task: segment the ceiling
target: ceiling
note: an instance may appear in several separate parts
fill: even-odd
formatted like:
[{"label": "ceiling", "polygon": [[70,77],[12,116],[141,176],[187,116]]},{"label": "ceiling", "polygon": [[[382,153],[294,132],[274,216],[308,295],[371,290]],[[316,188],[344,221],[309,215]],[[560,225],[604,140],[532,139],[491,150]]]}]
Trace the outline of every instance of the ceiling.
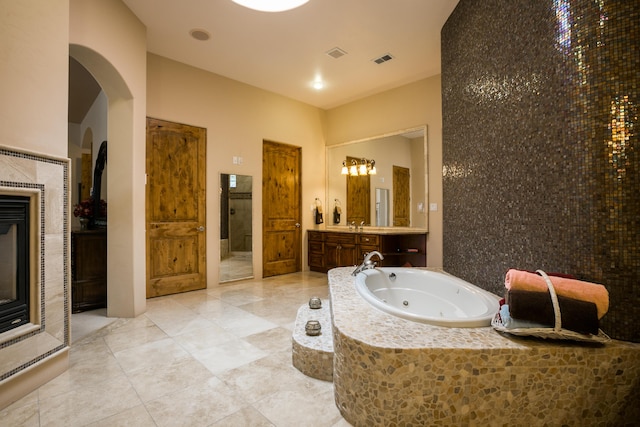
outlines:
[{"label": "ceiling", "polygon": [[[122,0],[147,28],[147,51],[324,109],[330,109],[355,100],[440,73],[440,30],[459,0],[311,0],[300,8],[278,13],[259,12],[244,8],[229,0]],[[203,41],[193,38],[189,32],[194,29],[209,33],[210,39]],[[336,47],[346,53],[337,59],[326,53]],[[316,79],[322,79],[325,88],[319,90],[312,88]],[[393,59],[377,64],[374,60],[389,54]]]}]

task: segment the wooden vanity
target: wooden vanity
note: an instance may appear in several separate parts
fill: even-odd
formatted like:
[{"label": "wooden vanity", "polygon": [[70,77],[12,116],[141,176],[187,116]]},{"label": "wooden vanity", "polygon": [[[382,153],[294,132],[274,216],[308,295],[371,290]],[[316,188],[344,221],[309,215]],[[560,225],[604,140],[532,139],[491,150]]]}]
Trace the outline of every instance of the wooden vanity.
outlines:
[{"label": "wooden vanity", "polygon": [[72,313],[107,307],[107,237],[106,228],[97,230],[75,231],[71,232],[71,265],[72,287]]},{"label": "wooden vanity", "polygon": [[421,229],[395,228],[368,230],[366,226],[364,231],[335,230],[331,229],[323,230],[308,230],[308,264],[311,271],[324,272],[336,267],[349,266],[354,266],[361,263],[366,253],[373,251],[379,251],[384,256],[384,260],[378,261],[378,265],[385,266],[403,266],[409,264],[415,267],[426,267],[426,231]]}]

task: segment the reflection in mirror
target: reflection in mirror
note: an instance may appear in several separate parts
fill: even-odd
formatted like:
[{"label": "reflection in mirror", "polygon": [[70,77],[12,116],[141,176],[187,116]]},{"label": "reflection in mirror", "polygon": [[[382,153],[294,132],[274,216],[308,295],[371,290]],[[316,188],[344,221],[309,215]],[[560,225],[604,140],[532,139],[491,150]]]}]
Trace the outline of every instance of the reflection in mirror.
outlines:
[{"label": "reflection in mirror", "polygon": [[379,227],[388,226],[389,224],[388,220],[389,190],[381,188],[376,188],[376,220],[375,225]]},{"label": "reflection in mirror", "polygon": [[253,277],[252,238],[252,177],[243,175],[220,174],[220,265],[219,282],[226,282]]},{"label": "reflection in mirror", "polygon": [[[352,218],[351,212],[369,212],[364,224],[380,226],[377,218],[378,208],[377,190],[387,190],[387,226],[398,226],[428,229],[428,216],[425,208],[428,204],[427,135],[426,125],[373,137],[327,147],[327,202],[335,200],[343,200],[341,222],[334,225],[348,226],[346,218]],[[343,163],[352,158],[375,159],[376,174],[366,176],[370,181],[369,194],[366,199],[369,206],[352,206],[353,201],[348,197],[349,177],[341,174]],[[395,180],[401,182],[394,187],[394,169],[396,174]]]}]

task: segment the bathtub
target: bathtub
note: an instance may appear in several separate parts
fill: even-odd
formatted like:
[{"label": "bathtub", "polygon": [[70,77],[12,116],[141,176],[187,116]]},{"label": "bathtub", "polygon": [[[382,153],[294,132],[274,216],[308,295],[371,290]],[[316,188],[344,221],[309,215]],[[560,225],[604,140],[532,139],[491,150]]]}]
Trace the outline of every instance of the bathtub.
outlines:
[{"label": "bathtub", "polygon": [[[340,267],[328,271],[333,347],[333,375],[335,402],[342,416],[353,426],[428,425],[476,426],[503,425],[575,425],[577,419],[581,425],[636,425],[640,415],[637,390],[640,385],[640,344],[613,341],[601,346],[511,336],[497,332],[491,327],[453,328],[406,320],[373,307],[356,290],[356,277],[352,276],[353,267]],[[443,272],[424,267],[426,271]]]},{"label": "bathtub", "polygon": [[463,328],[469,328],[490,326],[491,320],[499,309],[499,297],[452,275],[446,273],[415,268],[383,267],[363,271],[357,275],[355,280],[357,292],[370,304],[380,310],[405,319],[439,326]]}]

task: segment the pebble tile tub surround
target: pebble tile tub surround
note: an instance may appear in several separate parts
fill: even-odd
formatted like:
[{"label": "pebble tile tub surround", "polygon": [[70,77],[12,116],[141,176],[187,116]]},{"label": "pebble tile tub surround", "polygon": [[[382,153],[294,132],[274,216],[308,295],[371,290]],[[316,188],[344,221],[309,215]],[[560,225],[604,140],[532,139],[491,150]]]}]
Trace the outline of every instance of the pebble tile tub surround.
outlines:
[{"label": "pebble tile tub surround", "polygon": [[413,322],[392,316],[372,307],[357,294],[350,268],[337,268],[328,273],[333,324],[334,366],[334,383],[336,403],[344,418],[355,426],[493,425],[630,425],[640,418],[640,345],[616,340],[601,346],[506,336],[490,328],[447,328]]},{"label": "pebble tile tub surround", "polygon": [[[318,379],[326,381],[332,381],[333,377],[333,343],[331,331],[331,321],[330,310],[328,301],[325,301],[320,309],[311,309],[308,304],[301,306],[298,311],[292,338],[292,360],[294,367],[306,375]],[[305,330],[305,325],[308,320],[316,320],[320,322],[322,328],[320,334],[316,336],[309,336]]]}]

